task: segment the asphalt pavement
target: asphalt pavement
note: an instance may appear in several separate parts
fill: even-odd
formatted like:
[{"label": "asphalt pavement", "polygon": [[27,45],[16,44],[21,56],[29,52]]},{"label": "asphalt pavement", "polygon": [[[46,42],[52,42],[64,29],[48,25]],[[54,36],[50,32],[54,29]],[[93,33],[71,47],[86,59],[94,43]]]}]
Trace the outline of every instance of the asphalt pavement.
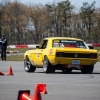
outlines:
[{"label": "asphalt pavement", "polygon": [[[42,100],[100,100],[100,64],[99,62],[95,65],[93,74],[81,74],[81,72],[77,70],[73,71],[69,74],[65,74],[60,71],[57,70],[54,74],[46,74],[44,73],[42,68],[37,68],[35,72],[33,73],[28,73],[24,71],[24,65],[23,61],[2,61],[4,62],[0,62],[0,72],[2,72],[6,75],[4,76],[0,76],[0,100],[17,100],[18,95],[18,91],[21,90],[30,90],[30,96],[33,97],[34,89],[35,85],[38,83],[45,83],[46,85],[47,94],[43,95],[40,96],[42,96]],[[9,67],[12,67],[12,71],[14,75],[8,76],[7,77]]]}]

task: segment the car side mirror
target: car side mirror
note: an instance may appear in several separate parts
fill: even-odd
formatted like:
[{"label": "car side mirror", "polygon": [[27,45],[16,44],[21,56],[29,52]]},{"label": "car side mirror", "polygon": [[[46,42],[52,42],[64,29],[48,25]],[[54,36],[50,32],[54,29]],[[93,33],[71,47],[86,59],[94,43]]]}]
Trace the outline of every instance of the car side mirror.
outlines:
[{"label": "car side mirror", "polygon": [[93,46],[89,46],[88,45],[89,49],[94,49],[94,47]]},{"label": "car side mirror", "polygon": [[38,44],[36,47],[37,48],[39,48]]}]

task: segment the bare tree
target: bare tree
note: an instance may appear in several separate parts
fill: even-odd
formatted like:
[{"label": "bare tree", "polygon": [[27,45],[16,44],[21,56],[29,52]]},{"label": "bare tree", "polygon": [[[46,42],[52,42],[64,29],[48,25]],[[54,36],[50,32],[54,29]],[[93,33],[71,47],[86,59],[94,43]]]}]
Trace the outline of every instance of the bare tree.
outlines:
[{"label": "bare tree", "polygon": [[4,32],[7,31],[9,36],[11,36],[13,40],[14,44],[20,44],[24,43],[23,38],[24,34],[23,33],[23,28],[24,30],[27,26],[28,19],[27,14],[27,10],[26,12],[27,7],[24,5],[17,2],[12,2],[14,3],[7,2],[5,6],[3,8],[3,24],[4,22],[3,26],[3,30]]},{"label": "bare tree", "polygon": [[91,41],[91,33],[90,35],[91,28],[93,24],[93,19],[95,11],[95,0],[93,3],[89,5],[87,2],[83,3],[83,7],[82,5],[80,15],[83,20],[83,22],[86,27],[88,31],[88,43],[92,42]]}]

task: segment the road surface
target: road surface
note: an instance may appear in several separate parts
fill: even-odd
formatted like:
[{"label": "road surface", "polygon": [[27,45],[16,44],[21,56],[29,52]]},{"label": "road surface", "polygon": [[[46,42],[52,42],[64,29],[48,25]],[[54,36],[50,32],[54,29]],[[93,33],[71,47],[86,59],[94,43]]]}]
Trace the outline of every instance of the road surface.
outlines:
[{"label": "road surface", "polygon": [[[45,83],[48,94],[42,95],[42,100],[100,100],[100,63],[98,62],[95,66],[93,74],[81,74],[81,72],[76,70],[77,71],[73,71],[69,74],[64,74],[60,71],[57,71],[53,74],[47,74],[43,73],[43,69],[42,68],[38,69],[33,73],[29,73],[25,72],[23,67],[23,63],[21,60],[20,62],[16,61],[7,61],[5,62],[0,62],[0,72],[2,72],[6,75],[4,76],[0,76],[0,100],[17,100],[18,92],[20,90],[30,90],[30,96],[32,97],[34,92],[34,88],[37,83]],[[7,76],[8,70],[11,65],[12,69],[14,75],[11,76]]]}]

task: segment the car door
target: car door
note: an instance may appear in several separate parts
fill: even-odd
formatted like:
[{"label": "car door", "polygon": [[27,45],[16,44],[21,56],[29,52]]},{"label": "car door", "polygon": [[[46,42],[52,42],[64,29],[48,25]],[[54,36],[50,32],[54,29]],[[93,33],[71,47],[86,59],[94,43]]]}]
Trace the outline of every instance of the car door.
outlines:
[{"label": "car door", "polygon": [[37,65],[38,66],[42,66],[43,64],[44,52],[44,51],[47,47],[48,40],[43,40],[39,47],[36,51],[35,54],[36,52],[35,57],[35,62]]}]

